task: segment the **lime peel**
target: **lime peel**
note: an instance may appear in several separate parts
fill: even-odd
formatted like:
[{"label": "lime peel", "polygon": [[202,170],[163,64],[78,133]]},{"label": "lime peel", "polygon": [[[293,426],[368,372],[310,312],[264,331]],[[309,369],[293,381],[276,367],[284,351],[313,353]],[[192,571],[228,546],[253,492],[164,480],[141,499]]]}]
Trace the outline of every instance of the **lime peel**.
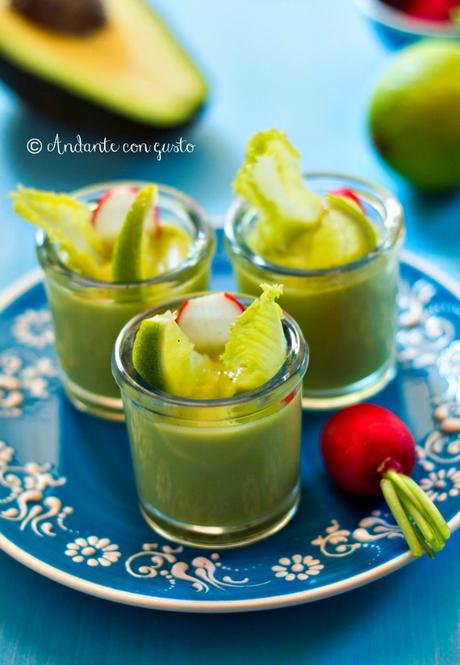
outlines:
[{"label": "lime peel", "polygon": [[[349,262],[360,258],[376,248],[380,240],[377,228],[369,220],[358,204],[348,198],[332,194],[325,195],[325,200],[329,215],[342,215],[342,221],[340,225],[345,233],[345,237],[349,242],[345,243],[343,248],[349,256],[337,257],[337,265],[345,261]],[[350,233],[353,229],[354,233]]]},{"label": "lime peel", "polygon": [[128,212],[125,220],[118,234],[113,251],[112,264],[112,276],[114,282],[130,282],[141,281],[144,276],[143,263],[144,225],[146,217],[155,204],[157,188],[153,183],[140,189]]}]

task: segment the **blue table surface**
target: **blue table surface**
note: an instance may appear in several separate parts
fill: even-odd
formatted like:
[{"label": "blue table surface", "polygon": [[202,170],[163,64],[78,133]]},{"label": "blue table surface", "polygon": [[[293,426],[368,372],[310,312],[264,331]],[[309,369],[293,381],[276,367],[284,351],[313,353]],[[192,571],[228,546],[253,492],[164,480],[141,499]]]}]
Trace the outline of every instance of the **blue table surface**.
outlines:
[{"label": "blue table surface", "polygon": [[[23,107],[0,85],[0,284],[2,288],[35,266],[32,229],[12,216],[7,194],[19,182],[41,188],[69,190],[89,183],[116,178],[140,178],[157,180],[181,188],[200,201],[212,214],[223,214],[231,199],[230,183],[241,160],[247,137],[258,129],[274,126],[285,129],[303,154],[304,169],[341,171],[360,175],[385,185],[401,198],[407,215],[407,247],[460,280],[460,196],[430,197],[417,194],[381,164],[370,146],[366,130],[366,105],[374,82],[390,56],[350,1],[276,0],[156,0],[155,5],[200,61],[211,83],[211,101],[201,120],[182,134],[197,146],[193,154],[167,156],[160,163],[151,156],[68,155],[44,154],[33,156],[26,151],[26,141],[33,136],[49,142],[57,133],[70,142],[79,131],[85,140],[97,140],[83,130],[66,128],[44,119]],[[370,665],[456,665],[460,662],[459,615],[460,566],[458,535],[434,562],[424,559],[365,588],[315,604],[271,612],[221,616],[169,614],[116,605],[66,589],[31,572],[3,554],[0,558],[0,664],[5,665],[40,665],[125,663],[198,664],[255,663],[341,665],[355,662]]]}]

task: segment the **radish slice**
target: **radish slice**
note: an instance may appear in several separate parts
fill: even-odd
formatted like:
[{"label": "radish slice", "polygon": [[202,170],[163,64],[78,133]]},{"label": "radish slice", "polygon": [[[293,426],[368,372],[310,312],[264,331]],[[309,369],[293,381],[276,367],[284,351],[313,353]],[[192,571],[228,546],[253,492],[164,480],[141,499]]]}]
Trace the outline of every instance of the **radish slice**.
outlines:
[{"label": "radish slice", "polygon": [[344,197],[349,199],[355,203],[360,208],[363,213],[365,213],[364,207],[361,201],[357,195],[351,190],[347,188],[343,188],[331,192],[331,194]]},{"label": "radish slice", "polygon": [[229,338],[229,332],[232,324],[245,308],[229,293],[220,292],[188,300],[183,303],[177,314],[176,322],[195,346],[196,351],[213,355],[223,352],[225,345]]},{"label": "radish slice", "polygon": [[[107,191],[97,202],[97,206],[92,215],[92,224],[99,235],[108,243],[113,244],[116,240],[122,226],[133,203],[139,191],[136,187],[118,187]],[[156,232],[159,226],[159,218],[157,209],[154,208],[150,217],[151,223],[145,225],[146,230],[152,233]]]}]

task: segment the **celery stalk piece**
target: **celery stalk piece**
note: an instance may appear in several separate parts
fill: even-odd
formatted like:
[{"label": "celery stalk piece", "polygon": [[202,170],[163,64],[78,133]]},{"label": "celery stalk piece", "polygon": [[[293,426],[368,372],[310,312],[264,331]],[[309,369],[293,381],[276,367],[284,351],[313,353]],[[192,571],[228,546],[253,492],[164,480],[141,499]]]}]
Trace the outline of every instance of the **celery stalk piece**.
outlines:
[{"label": "celery stalk piece", "polygon": [[283,132],[275,129],[257,132],[248,142],[245,161],[239,171],[233,184],[235,191],[255,207],[260,214],[260,230],[266,243],[274,245],[281,243],[284,247],[299,234],[318,224],[324,212],[324,206],[321,198],[308,189],[303,178],[300,163],[300,155]]},{"label": "celery stalk piece", "polygon": [[19,186],[17,191],[11,195],[14,202],[14,211],[28,222],[44,230],[52,241],[66,256],[65,261],[68,266],[91,278],[100,278],[106,271],[108,258],[105,254],[103,242],[91,225],[91,212],[88,205],[67,195],[50,192],[44,192]]},{"label": "celery stalk piece", "polygon": [[229,338],[221,358],[226,370],[232,378],[237,392],[245,392],[254,389],[270,380],[280,369],[286,358],[286,341],[282,324],[282,310],[275,301],[282,293],[282,286],[262,284],[263,293],[248,306],[236,319],[230,329]]}]

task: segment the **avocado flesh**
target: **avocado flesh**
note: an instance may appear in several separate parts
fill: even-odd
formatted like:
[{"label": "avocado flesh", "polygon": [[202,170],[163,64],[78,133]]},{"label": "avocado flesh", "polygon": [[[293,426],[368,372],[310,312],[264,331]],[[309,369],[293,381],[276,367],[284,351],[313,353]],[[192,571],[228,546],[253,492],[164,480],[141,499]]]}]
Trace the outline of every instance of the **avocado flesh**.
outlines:
[{"label": "avocado flesh", "polygon": [[[141,0],[106,0],[107,25],[91,34],[83,36],[63,35],[40,27],[10,9],[8,0],[0,0],[0,58],[3,62],[2,73],[8,84],[42,107],[54,101],[49,99],[40,104],[39,87],[43,81],[43,91],[49,93],[51,87],[62,90],[67,100],[77,106],[79,101],[88,103],[94,112],[106,110],[110,116],[127,120],[145,127],[174,127],[184,124],[196,113],[206,97],[206,87],[203,77],[154,12]],[[34,83],[35,95],[30,93],[27,81]]]}]

